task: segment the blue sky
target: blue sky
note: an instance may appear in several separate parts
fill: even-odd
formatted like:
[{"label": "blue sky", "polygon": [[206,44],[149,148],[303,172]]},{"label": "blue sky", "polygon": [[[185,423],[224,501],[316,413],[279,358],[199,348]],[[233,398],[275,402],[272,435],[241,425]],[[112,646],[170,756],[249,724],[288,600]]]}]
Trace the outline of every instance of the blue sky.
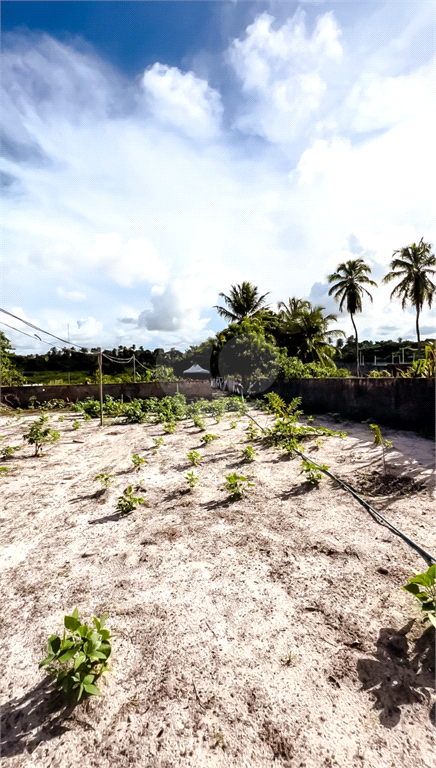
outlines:
[{"label": "blue sky", "polygon": [[[7,2],[2,2],[3,129],[2,148],[3,210],[2,307],[65,338],[68,323],[72,340],[80,346],[131,344],[183,348],[201,341],[224,325],[212,306],[219,302],[218,293],[243,280],[254,282],[273,304],[290,296],[307,297],[330,312],[338,309],[328,295],[327,275],[338,263],[358,255],[366,259],[377,282],[385,274],[393,251],[421,238],[435,244],[434,146],[435,8],[434,2],[184,2]],[[360,338],[414,338],[414,314],[388,299],[393,286],[379,286],[357,319]],[[17,349],[35,352],[43,346],[5,328]],[[423,336],[434,332],[434,314],[426,308],[421,323]],[[351,334],[350,317],[338,314],[338,326]]]}]

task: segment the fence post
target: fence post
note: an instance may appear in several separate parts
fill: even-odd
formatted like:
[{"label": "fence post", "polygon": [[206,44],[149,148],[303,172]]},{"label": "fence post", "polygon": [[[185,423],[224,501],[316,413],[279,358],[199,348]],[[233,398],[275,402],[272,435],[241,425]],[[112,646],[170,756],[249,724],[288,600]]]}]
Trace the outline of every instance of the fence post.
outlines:
[{"label": "fence post", "polygon": [[99,389],[100,411],[100,425],[103,426],[103,388],[102,365],[102,352],[100,347],[98,353],[99,380]]}]

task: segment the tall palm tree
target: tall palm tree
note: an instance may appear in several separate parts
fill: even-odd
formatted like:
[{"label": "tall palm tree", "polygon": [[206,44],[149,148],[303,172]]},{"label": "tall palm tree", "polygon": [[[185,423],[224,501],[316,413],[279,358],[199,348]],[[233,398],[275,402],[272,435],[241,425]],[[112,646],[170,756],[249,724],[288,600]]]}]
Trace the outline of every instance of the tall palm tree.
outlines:
[{"label": "tall palm tree", "polygon": [[298,353],[304,362],[317,361],[327,367],[335,367],[332,359],[336,351],[331,342],[334,336],[345,336],[344,331],[337,329],[329,329],[330,322],[337,322],[337,316],[332,314],[323,317],[324,306],[312,306],[309,301],[301,302],[305,306],[300,306],[292,319],[284,323],[284,329],[291,335],[295,335],[298,346]]},{"label": "tall palm tree", "polygon": [[356,345],[356,353],[357,373],[358,377],[360,373],[359,357],[358,334],[354,319],[355,314],[362,311],[362,299],[364,292],[369,297],[372,303],[372,296],[362,285],[367,284],[377,287],[377,283],[370,279],[366,274],[371,272],[371,268],[366,264],[362,258],[359,258],[339,264],[336,271],[327,277],[328,282],[334,284],[329,291],[328,296],[334,294],[334,300],[340,302],[339,307],[339,311],[343,311],[344,304],[346,303],[346,309],[350,314],[355,333]]},{"label": "tall palm tree", "polygon": [[311,305],[310,301],[301,299],[294,297],[290,297],[287,304],[282,301],[278,302],[279,317],[284,322],[288,322],[296,318],[302,310],[311,310]]},{"label": "tall palm tree", "polygon": [[253,317],[259,317],[267,309],[269,305],[265,305],[265,298],[269,293],[259,296],[258,288],[249,282],[245,281],[239,285],[231,286],[230,295],[228,296],[223,293],[218,295],[223,298],[229,309],[219,306],[215,306],[220,316],[231,322],[239,322],[246,318]]},{"label": "tall palm tree", "polygon": [[395,297],[401,298],[402,309],[404,310],[408,301],[416,310],[416,330],[419,350],[420,344],[419,316],[425,303],[431,306],[436,286],[430,279],[428,275],[435,275],[436,257],[431,252],[431,245],[421,239],[418,245],[414,243],[401,249],[394,251],[390,266],[390,271],[381,282],[386,283],[399,277],[399,282],[390,295],[391,299]]}]

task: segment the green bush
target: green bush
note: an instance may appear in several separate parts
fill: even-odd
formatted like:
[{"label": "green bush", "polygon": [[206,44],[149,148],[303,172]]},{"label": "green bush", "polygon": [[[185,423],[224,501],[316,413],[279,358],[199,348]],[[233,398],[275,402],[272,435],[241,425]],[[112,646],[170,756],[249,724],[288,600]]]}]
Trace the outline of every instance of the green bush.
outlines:
[{"label": "green bush", "polygon": [[188,452],[187,457],[190,461],[193,466],[197,465],[202,462],[202,457],[197,451],[193,450],[192,450]]},{"label": "green bush", "polygon": [[235,473],[231,473],[225,477],[226,482],[225,487],[229,494],[231,500],[235,500],[240,499],[243,495],[246,487],[251,487],[255,484],[248,482],[244,476],[239,476]]},{"label": "green bush", "polygon": [[201,442],[207,445],[213,441],[214,440],[218,439],[218,436],[210,433],[207,433],[200,438]]},{"label": "green bush", "polygon": [[104,472],[99,474],[94,478],[95,481],[99,482],[104,486],[102,487],[107,488],[111,486],[115,478],[115,474],[108,472]]},{"label": "green bush", "polygon": [[76,693],[78,702],[84,695],[99,695],[100,691],[95,683],[109,667],[108,660],[111,653],[111,647],[110,642],[111,634],[109,630],[104,628],[107,617],[104,613],[100,619],[93,617],[94,626],[82,624],[76,607],[71,616],[64,616],[64,630],[63,637],[54,634],[49,637],[47,644],[47,657],[40,662],[39,667],[44,668],[48,674],[55,676],[55,684],[63,689],[66,694]]},{"label": "green bush", "polygon": [[300,474],[305,473],[306,477],[306,481],[313,485],[318,485],[323,478],[323,473],[319,470],[328,470],[328,465],[321,465],[319,469],[315,463],[304,460],[302,462],[302,468]]},{"label": "green bush", "polygon": [[435,577],[435,572],[436,568],[434,564],[429,567],[427,571],[423,573],[419,573],[409,579],[408,583],[401,588],[412,594],[419,601],[421,610],[425,615],[423,619],[424,624],[428,619],[436,628],[435,602],[436,598]]},{"label": "green bush", "polygon": [[251,445],[249,445],[245,448],[241,452],[246,462],[252,462],[255,460],[255,456],[259,455],[259,453],[255,451]]},{"label": "green bush", "polygon": [[139,470],[141,466],[141,465],[145,463],[145,459],[136,454],[133,454],[132,457],[133,468],[137,470]]},{"label": "green bush", "polygon": [[143,503],[144,499],[141,497],[135,497],[133,494],[133,489],[131,485],[126,489],[123,495],[118,498],[117,509],[121,515],[127,514],[135,509],[139,505]]},{"label": "green bush", "polygon": [[27,440],[30,445],[35,445],[35,456],[40,455],[43,445],[47,443],[51,443],[57,441],[60,436],[59,432],[48,427],[43,428],[43,425],[48,421],[48,417],[43,413],[41,413],[40,418],[32,423],[28,432],[23,435],[23,439]]}]

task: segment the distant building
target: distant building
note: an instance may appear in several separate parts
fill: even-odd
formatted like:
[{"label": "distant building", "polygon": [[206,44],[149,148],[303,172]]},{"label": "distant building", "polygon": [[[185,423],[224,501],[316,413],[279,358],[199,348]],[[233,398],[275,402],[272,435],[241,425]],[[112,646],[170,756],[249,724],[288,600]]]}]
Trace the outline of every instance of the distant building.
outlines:
[{"label": "distant building", "polygon": [[196,364],[194,364],[188,369],[182,372],[186,378],[203,380],[212,378],[210,372]]}]

